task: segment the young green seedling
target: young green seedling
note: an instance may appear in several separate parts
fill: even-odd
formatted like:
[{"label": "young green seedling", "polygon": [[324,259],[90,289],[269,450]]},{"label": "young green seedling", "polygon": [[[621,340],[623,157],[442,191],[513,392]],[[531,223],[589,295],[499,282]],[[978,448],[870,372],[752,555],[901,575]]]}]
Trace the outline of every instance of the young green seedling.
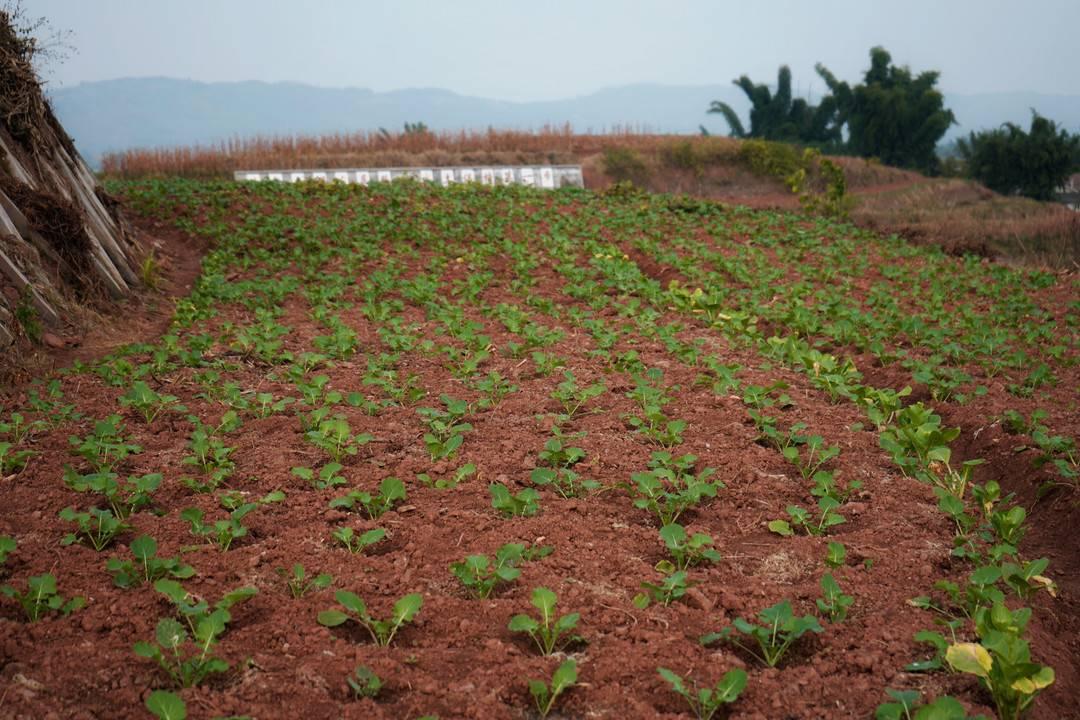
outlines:
[{"label": "young green seedling", "polygon": [[380,483],[379,492],[376,496],[369,492],[356,490],[352,491],[346,495],[336,498],[330,502],[329,507],[337,509],[357,510],[358,506],[363,509],[369,518],[374,520],[380,517],[396,504],[405,500],[407,496],[405,485],[401,480],[395,477],[387,477]]},{"label": "young green seedling", "polygon": [[379,693],[383,686],[383,682],[376,673],[366,666],[361,665],[356,667],[352,675],[346,678],[349,688],[352,690],[354,698],[358,699],[363,698],[375,698]]},{"label": "young green seedling", "polygon": [[724,674],[714,687],[695,688],[695,690],[688,689],[684,678],[661,666],[657,672],[671,685],[672,690],[684,698],[698,720],[711,720],[724,705],[734,703],[747,685],[747,675],[744,670],[737,668],[731,670]]},{"label": "young green seedling", "polygon": [[55,576],[51,574],[44,574],[39,576],[30,576],[27,581],[27,591],[20,593],[9,585],[0,586],[0,594],[18,601],[30,622],[35,622],[48,612],[57,612],[65,616],[85,605],[86,599],[80,595],[67,600],[58,593]]},{"label": "young green seedling", "polygon": [[822,598],[816,600],[818,609],[829,621],[834,623],[843,621],[846,617],[848,610],[854,601],[853,597],[842,592],[840,586],[831,573],[825,573],[821,578]]},{"label": "young green seedling", "polygon": [[175,580],[163,578],[156,581],[153,586],[155,591],[166,597],[175,607],[180,617],[184,619],[192,633],[196,631],[198,623],[216,613],[225,613],[221,616],[226,624],[231,621],[231,608],[254,597],[259,591],[253,587],[241,587],[227,593],[211,607],[206,599],[196,597]]},{"label": "young green seedling", "polygon": [[116,474],[111,472],[98,472],[82,475],[77,473],[69,467],[65,467],[64,480],[69,487],[78,492],[92,492],[101,495],[109,504],[116,518],[124,519],[152,504],[152,494],[157,491],[163,479],[161,473],[152,473],[141,476],[130,476],[125,480],[120,480]]},{"label": "young green seedling", "polygon": [[514,615],[508,626],[512,632],[522,632],[528,634],[536,644],[543,655],[550,655],[562,646],[582,641],[579,635],[567,635],[575,629],[580,618],[580,613],[572,613],[556,617],[555,608],[557,601],[557,595],[548,588],[538,587],[533,590],[531,604],[540,611],[539,620],[524,614]]},{"label": "young green seedling", "polygon": [[355,555],[361,553],[367,548],[384,539],[386,532],[383,528],[375,528],[359,534],[350,527],[341,527],[333,530],[331,534],[334,539]]},{"label": "young green seedling", "polygon": [[15,450],[13,444],[9,442],[0,442],[0,474],[6,475],[12,473],[22,470],[26,465],[27,461],[36,454],[33,450]]},{"label": "young green seedling", "polygon": [[8,421],[0,422],[0,433],[7,436],[12,445],[21,445],[23,441],[33,437],[37,433],[48,428],[48,423],[43,420],[28,421],[25,416],[17,412],[13,412]]},{"label": "young green seedling", "polygon": [[76,531],[65,535],[61,542],[65,546],[80,542],[85,543],[99,552],[109,545],[116,536],[131,528],[128,524],[116,517],[111,509],[90,508],[88,512],[78,512],[72,507],[67,507],[59,513],[59,518],[76,524]]},{"label": "young green seedling", "polygon": [[568,370],[564,372],[565,380],[557,386],[556,390],[552,392],[551,397],[560,403],[563,409],[564,417],[568,420],[573,420],[582,410],[585,404],[603,394],[608,389],[603,382],[594,383],[585,387],[579,387],[573,372]]},{"label": "young green seedling", "polygon": [[579,474],[571,468],[585,458],[585,451],[579,447],[564,447],[561,437],[554,437],[547,441],[544,448],[539,454],[540,465],[531,472],[530,479],[534,484],[542,486],[551,486],[564,498],[575,497],[599,487],[599,483],[593,480],[581,480]]},{"label": "young green seedling", "polygon": [[546,718],[553,708],[556,700],[562,693],[576,684],[577,680],[576,662],[572,659],[567,659],[557,667],[551,678],[550,684],[541,680],[530,679],[528,683],[529,691],[532,696],[538,712],[542,718]]},{"label": "young green seedling", "polygon": [[886,692],[895,702],[881,704],[877,708],[874,716],[875,720],[987,720],[984,715],[969,718],[962,704],[954,698],[943,696],[924,704],[918,704],[920,693],[916,691],[898,691],[887,688]]},{"label": "young green seedling", "polygon": [[540,511],[539,494],[534,488],[525,488],[515,495],[512,495],[507,487],[499,482],[489,486],[490,493],[492,498],[492,507],[506,517],[528,517],[536,515]]},{"label": "young green seedling", "polygon": [[[758,613],[761,626],[750,623],[740,617],[736,618],[731,626],[725,628],[718,633],[711,633],[701,637],[701,643],[707,645],[719,640],[731,642],[749,653],[770,667],[776,667],[793,643],[808,632],[821,633],[823,630],[814,616],[795,617],[790,602],[784,600]],[[733,634],[733,630],[749,637],[757,643],[757,650],[743,643]]]},{"label": "young green seedling", "polygon": [[456,470],[448,477],[433,479],[428,473],[419,473],[416,477],[423,485],[437,489],[450,489],[455,487],[462,482],[477,473],[477,466],[472,463],[467,463]]},{"label": "young green seedling", "polygon": [[342,469],[342,464],[335,462],[330,462],[323,466],[319,471],[317,475],[312,469],[304,467],[295,467],[291,469],[291,473],[303,480],[312,484],[315,489],[322,490],[332,487],[341,486],[347,484],[346,479],[338,474]]},{"label": "young green seedling", "polygon": [[676,523],[671,523],[662,527],[659,532],[660,536],[672,558],[672,565],[674,570],[685,570],[704,561],[717,562],[721,559],[720,554],[712,548],[713,540],[710,536],[703,533],[695,533],[690,537],[683,526]]},{"label": "young green seedling", "polygon": [[232,510],[226,519],[219,520],[209,523],[204,521],[204,511],[198,508],[188,508],[180,513],[180,517],[191,525],[192,534],[216,545],[223,551],[228,551],[234,542],[248,534],[248,530],[242,523],[243,518],[259,507],[258,503],[245,503]]},{"label": "young green seedling", "polygon": [[186,407],[177,403],[178,398],[172,395],[160,394],[150,388],[146,382],[140,380],[134,382],[128,392],[119,398],[120,405],[131,407],[140,413],[147,424],[151,424],[162,412],[186,412]]},{"label": "young green seedling", "polygon": [[[229,667],[227,662],[212,655],[211,651],[226,628],[227,620],[225,611],[215,611],[197,621],[191,638],[185,626],[173,618],[163,618],[157,624],[154,643],[143,641],[135,643],[134,651],[138,656],[155,661],[166,673],[177,687],[185,688],[197,685],[211,675],[226,672]],[[183,650],[190,640],[195,646],[191,653]]]},{"label": "young green seedling", "polygon": [[334,462],[340,463],[344,457],[357,455],[361,447],[373,440],[374,436],[368,433],[352,434],[350,426],[345,416],[336,415],[319,421],[317,426],[305,433],[305,438],[312,444],[326,452]]},{"label": "young green seedling", "polygon": [[472,555],[459,562],[450,565],[450,570],[462,583],[471,596],[478,599],[487,599],[499,584],[511,582],[521,575],[518,564],[547,556],[552,550],[551,546],[529,547],[520,543],[507,543],[497,550],[493,561],[485,555]]},{"label": "young green seedling", "polygon": [[827,552],[825,562],[828,567],[836,569],[845,565],[847,555],[846,548],[842,543],[834,541],[830,541],[827,546]]},{"label": "young green seedling", "polygon": [[846,522],[845,518],[835,511],[841,505],[836,499],[828,496],[819,499],[818,504],[820,514],[817,519],[813,518],[808,511],[799,506],[793,505],[788,506],[786,510],[789,516],[789,520],[773,520],[768,523],[768,530],[785,537],[794,535],[797,530],[802,529],[807,535],[818,536],[826,534],[830,528]]},{"label": "young green seedling", "polygon": [[687,572],[683,570],[675,570],[670,564],[662,563],[656,568],[667,574],[659,584],[646,582],[640,583],[644,591],[633,598],[632,603],[640,609],[644,609],[652,602],[657,602],[667,606],[685,596],[687,590],[695,584],[689,581]]},{"label": "young green seedling", "polygon": [[142,451],[141,446],[127,442],[123,436],[124,426],[119,415],[114,414],[103,420],[95,422],[92,433],[83,438],[72,436],[68,439],[75,453],[86,460],[95,472],[112,472],[131,455]]},{"label": "young green seedling", "polygon": [[286,584],[293,598],[299,599],[309,592],[324,590],[332,584],[334,578],[329,574],[323,573],[309,579],[303,565],[298,563],[293,565],[291,574],[283,568],[278,568],[276,572],[286,580]]},{"label": "young green seedling", "polygon": [[17,547],[17,543],[15,539],[9,536],[4,536],[0,535],[0,567],[5,564],[10,553],[14,552]]},{"label": "young green seedling", "polygon": [[136,587],[145,582],[152,582],[165,577],[184,579],[192,577],[195,573],[192,567],[183,563],[177,558],[157,558],[158,543],[153,537],[140,536],[130,543],[130,550],[135,560],[122,560],[116,557],[110,558],[106,564],[107,571],[112,574],[114,583],[117,587],[126,588]]},{"label": "young green seedling", "polygon": [[380,646],[388,646],[402,625],[412,621],[423,605],[423,596],[418,593],[406,595],[395,602],[391,617],[386,620],[377,620],[370,615],[364,602],[357,594],[344,590],[340,590],[335,593],[335,599],[346,611],[331,609],[319,613],[317,622],[328,627],[337,627],[349,621],[357,622],[366,629],[374,642]]}]

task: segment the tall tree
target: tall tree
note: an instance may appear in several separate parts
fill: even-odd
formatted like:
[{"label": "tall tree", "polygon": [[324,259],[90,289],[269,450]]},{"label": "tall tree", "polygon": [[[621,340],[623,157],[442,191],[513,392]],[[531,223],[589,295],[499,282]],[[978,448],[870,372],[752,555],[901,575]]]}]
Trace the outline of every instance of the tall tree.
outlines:
[{"label": "tall tree", "polygon": [[1052,200],[1055,194],[1076,167],[1080,152],[1080,135],[1073,135],[1034,111],[1028,132],[1013,123],[1006,123],[997,129],[971,134],[957,143],[958,151],[967,164],[968,175],[996,191],[1005,194],[1019,194],[1039,200]]},{"label": "tall tree", "polygon": [[708,112],[722,114],[728,123],[733,137],[742,138],[754,138],[822,145],[839,143],[841,139],[839,127],[833,121],[837,109],[834,101],[827,97],[819,106],[812,106],[805,99],[792,97],[791,84],[792,80],[790,68],[786,65],[779,68],[775,94],[766,84],[755,84],[745,74],[733,82],[742,90],[751,102],[750,129],[748,133],[738,115],[729,104],[719,101],[712,101]]},{"label": "tall tree", "polygon": [[875,47],[870,50],[871,66],[865,73],[863,82],[853,88],[840,81],[820,63],[816,70],[829,87],[836,103],[837,121],[848,126],[848,147],[852,152],[865,157],[875,157],[887,164],[934,173],[938,167],[935,147],[946,131],[956,121],[952,111],[945,108],[943,95],[935,88],[940,74],[935,71],[927,71],[915,76],[907,66],[894,66],[890,55],[883,47]]}]

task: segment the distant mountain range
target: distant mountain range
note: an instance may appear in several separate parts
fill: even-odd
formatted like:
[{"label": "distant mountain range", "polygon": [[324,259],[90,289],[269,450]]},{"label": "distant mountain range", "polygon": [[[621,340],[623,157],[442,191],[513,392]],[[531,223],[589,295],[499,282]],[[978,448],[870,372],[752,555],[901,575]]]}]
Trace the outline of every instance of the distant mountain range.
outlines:
[{"label": "distant mountain range", "polygon": [[[252,82],[207,83],[167,78],[135,78],[87,83],[48,92],[57,115],[85,158],[96,167],[103,153],[139,147],[181,146],[255,135],[317,134],[386,128],[399,131],[405,122],[423,122],[433,130],[489,127],[537,129],[546,124],[570,123],[576,131],[602,131],[622,125],[660,133],[697,133],[702,123],[715,134],[728,133],[721,116],[705,114],[711,100],[724,99],[745,117],[749,106],[743,94],[730,83],[699,86],[643,84],[604,89],[590,95],[554,101],[512,102],[465,96],[447,90],[422,88],[380,92],[358,88],[324,88],[301,84]],[[1010,121],[1027,126],[1031,107],[1075,132],[1080,129],[1080,96],[1015,93],[946,96],[961,125],[952,127],[946,141],[971,131]]]}]

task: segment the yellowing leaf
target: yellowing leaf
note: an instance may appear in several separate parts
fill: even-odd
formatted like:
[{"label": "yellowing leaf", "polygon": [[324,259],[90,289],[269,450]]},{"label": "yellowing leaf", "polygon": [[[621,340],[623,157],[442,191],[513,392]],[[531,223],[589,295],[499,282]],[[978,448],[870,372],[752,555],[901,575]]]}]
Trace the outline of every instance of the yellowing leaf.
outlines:
[{"label": "yellowing leaf", "polygon": [[975,643],[959,643],[950,646],[946,652],[946,660],[953,669],[958,671],[972,674],[984,678],[988,677],[993,662],[989,653],[982,645]]},{"label": "yellowing leaf", "polygon": [[1052,597],[1057,597],[1057,585],[1050,579],[1041,575],[1035,575],[1030,579],[1034,582],[1042,586]]},{"label": "yellowing leaf", "polygon": [[1053,683],[1055,678],[1054,669],[1045,666],[1033,675],[1026,678],[1022,678],[1014,682],[1011,687],[1015,690],[1026,695],[1032,695]]}]

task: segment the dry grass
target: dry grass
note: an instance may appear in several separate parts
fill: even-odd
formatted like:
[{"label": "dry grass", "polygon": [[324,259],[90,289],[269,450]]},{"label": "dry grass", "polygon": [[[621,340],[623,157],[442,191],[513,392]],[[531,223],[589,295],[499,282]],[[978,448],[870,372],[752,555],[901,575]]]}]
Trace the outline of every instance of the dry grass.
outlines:
[{"label": "dry grass", "polygon": [[104,174],[112,177],[129,178],[158,175],[176,175],[201,178],[231,177],[234,170],[251,169],[436,166],[464,163],[493,164],[498,163],[573,162],[612,147],[647,148],[666,140],[667,136],[649,134],[626,128],[616,128],[604,134],[575,134],[569,124],[559,127],[547,126],[538,131],[495,130],[447,132],[389,133],[361,132],[320,136],[296,136],[240,138],[212,145],[177,148],[137,149],[105,155],[102,165]]},{"label": "dry grass", "polygon": [[1080,214],[1055,203],[1043,203],[1023,198],[1001,196],[974,182],[954,179],[931,179],[919,177],[917,181],[905,187],[860,195],[853,219],[860,224],[883,232],[899,234],[912,241],[939,244],[953,252],[972,252],[990,257],[1001,256],[1020,262],[1072,270],[1080,269]]}]

